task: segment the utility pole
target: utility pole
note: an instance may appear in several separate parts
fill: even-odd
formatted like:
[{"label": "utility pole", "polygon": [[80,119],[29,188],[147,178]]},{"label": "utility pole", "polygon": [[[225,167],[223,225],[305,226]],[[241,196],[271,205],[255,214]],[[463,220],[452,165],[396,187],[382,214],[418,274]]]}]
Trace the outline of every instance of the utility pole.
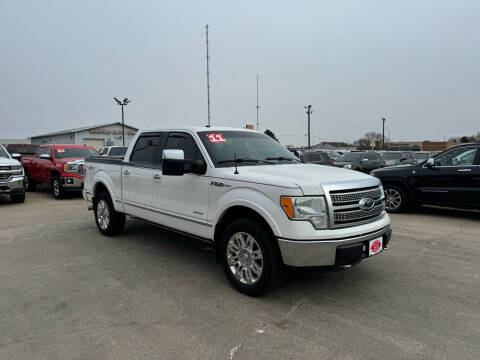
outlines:
[{"label": "utility pole", "polygon": [[385,123],[386,119],[382,117],[383,130],[382,131],[382,147],[384,151],[385,149]]},{"label": "utility pole", "polygon": [[118,103],[117,104],[121,106],[122,122],[122,143],[124,147],[125,145],[125,133],[124,116],[124,106],[125,106],[130,102],[132,101],[127,98],[124,98],[123,101],[121,101],[115,97],[114,96],[114,100]]},{"label": "utility pole", "polygon": [[257,75],[256,78],[256,98],[257,102],[256,107],[256,122],[257,120],[256,129],[258,131],[260,131],[259,126],[259,102],[258,91],[259,75]]},{"label": "utility pole", "polygon": [[308,130],[308,147],[310,150],[311,146],[311,133],[310,129],[311,115],[313,111],[311,109],[312,105],[304,106],[304,108],[308,110],[306,111],[307,115],[307,120],[308,126],[307,124]]},{"label": "utility pole", "polygon": [[211,123],[210,106],[210,81],[209,62],[209,48],[208,29],[208,24],[206,24],[206,50],[207,70],[207,97],[208,117],[208,125],[206,126],[210,127]]}]

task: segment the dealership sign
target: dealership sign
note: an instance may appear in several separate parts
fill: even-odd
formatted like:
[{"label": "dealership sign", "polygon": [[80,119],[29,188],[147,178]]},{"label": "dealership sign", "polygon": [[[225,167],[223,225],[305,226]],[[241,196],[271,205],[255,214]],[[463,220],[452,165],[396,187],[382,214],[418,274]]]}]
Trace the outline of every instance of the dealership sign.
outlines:
[{"label": "dealership sign", "polygon": [[[100,129],[91,129],[89,130],[91,134],[109,134],[122,135],[122,130],[118,130]],[[128,134],[126,135],[135,135],[136,133],[137,132],[133,130],[129,130],[125,132]]]}]

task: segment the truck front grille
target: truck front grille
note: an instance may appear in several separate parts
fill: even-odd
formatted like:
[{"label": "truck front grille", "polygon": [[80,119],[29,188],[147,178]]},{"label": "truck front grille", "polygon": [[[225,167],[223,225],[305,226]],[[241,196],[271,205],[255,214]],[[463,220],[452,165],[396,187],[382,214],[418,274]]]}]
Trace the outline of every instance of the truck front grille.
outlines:
[{"label": "truck front grille", "polygon": [[[380,186],[375,186],[373,187],[344,190],[334,190],[329,192],[332,208],[331,212],[332,218],[332,227],[341,227],[354,226],[360,223],[364,223],[384,215],[385,210],[384,197]],[[374,206],[370,209],[361,208],[360,201],[366,198],[373,200]]]},{"label": "truck front grille", "polygon": [[10,178],[11,174],[9,173],[0,173],[0,180],[6,180]]}]

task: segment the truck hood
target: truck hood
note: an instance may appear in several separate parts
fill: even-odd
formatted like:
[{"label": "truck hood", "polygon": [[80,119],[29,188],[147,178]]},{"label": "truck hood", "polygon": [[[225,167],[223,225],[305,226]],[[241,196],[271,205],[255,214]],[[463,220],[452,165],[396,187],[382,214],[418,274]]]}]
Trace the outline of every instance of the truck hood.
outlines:
[{"label": "truck hood", "polygon": [[20,162],[14,159],[7,158],[3,157],[0,157],[0,166],[10,166],[21,165]]},{"label": "truck hood", "polygon": [[352,183],[358,183],[355,187],[374,186],[379,184],[379,180],[371,176],[356,171],[328,166],[309,164],[284,164],[280,165],[270,165],[244,166],[238,167],[239,174],[234,174],[234,167],[224,168],[217,168],[219,176],[221,178],[290,188],[300,188],[305,195],[320,195],[324,194],[324,186],[335,185],[341,188],[343,184],[346,188],[350,188]]}]

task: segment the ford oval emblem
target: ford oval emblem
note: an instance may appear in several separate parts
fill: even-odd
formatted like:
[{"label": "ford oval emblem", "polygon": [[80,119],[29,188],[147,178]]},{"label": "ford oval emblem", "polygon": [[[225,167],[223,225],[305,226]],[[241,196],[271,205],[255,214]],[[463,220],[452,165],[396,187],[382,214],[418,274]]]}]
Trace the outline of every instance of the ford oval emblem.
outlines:
[{"label": "ford oval emblem", "polygon": [[367,198],[363,198],[359,201],[359,205],[360,209],[365,210],[371,210],[374,206],[374,201],[372,198],[366,197]]}]

